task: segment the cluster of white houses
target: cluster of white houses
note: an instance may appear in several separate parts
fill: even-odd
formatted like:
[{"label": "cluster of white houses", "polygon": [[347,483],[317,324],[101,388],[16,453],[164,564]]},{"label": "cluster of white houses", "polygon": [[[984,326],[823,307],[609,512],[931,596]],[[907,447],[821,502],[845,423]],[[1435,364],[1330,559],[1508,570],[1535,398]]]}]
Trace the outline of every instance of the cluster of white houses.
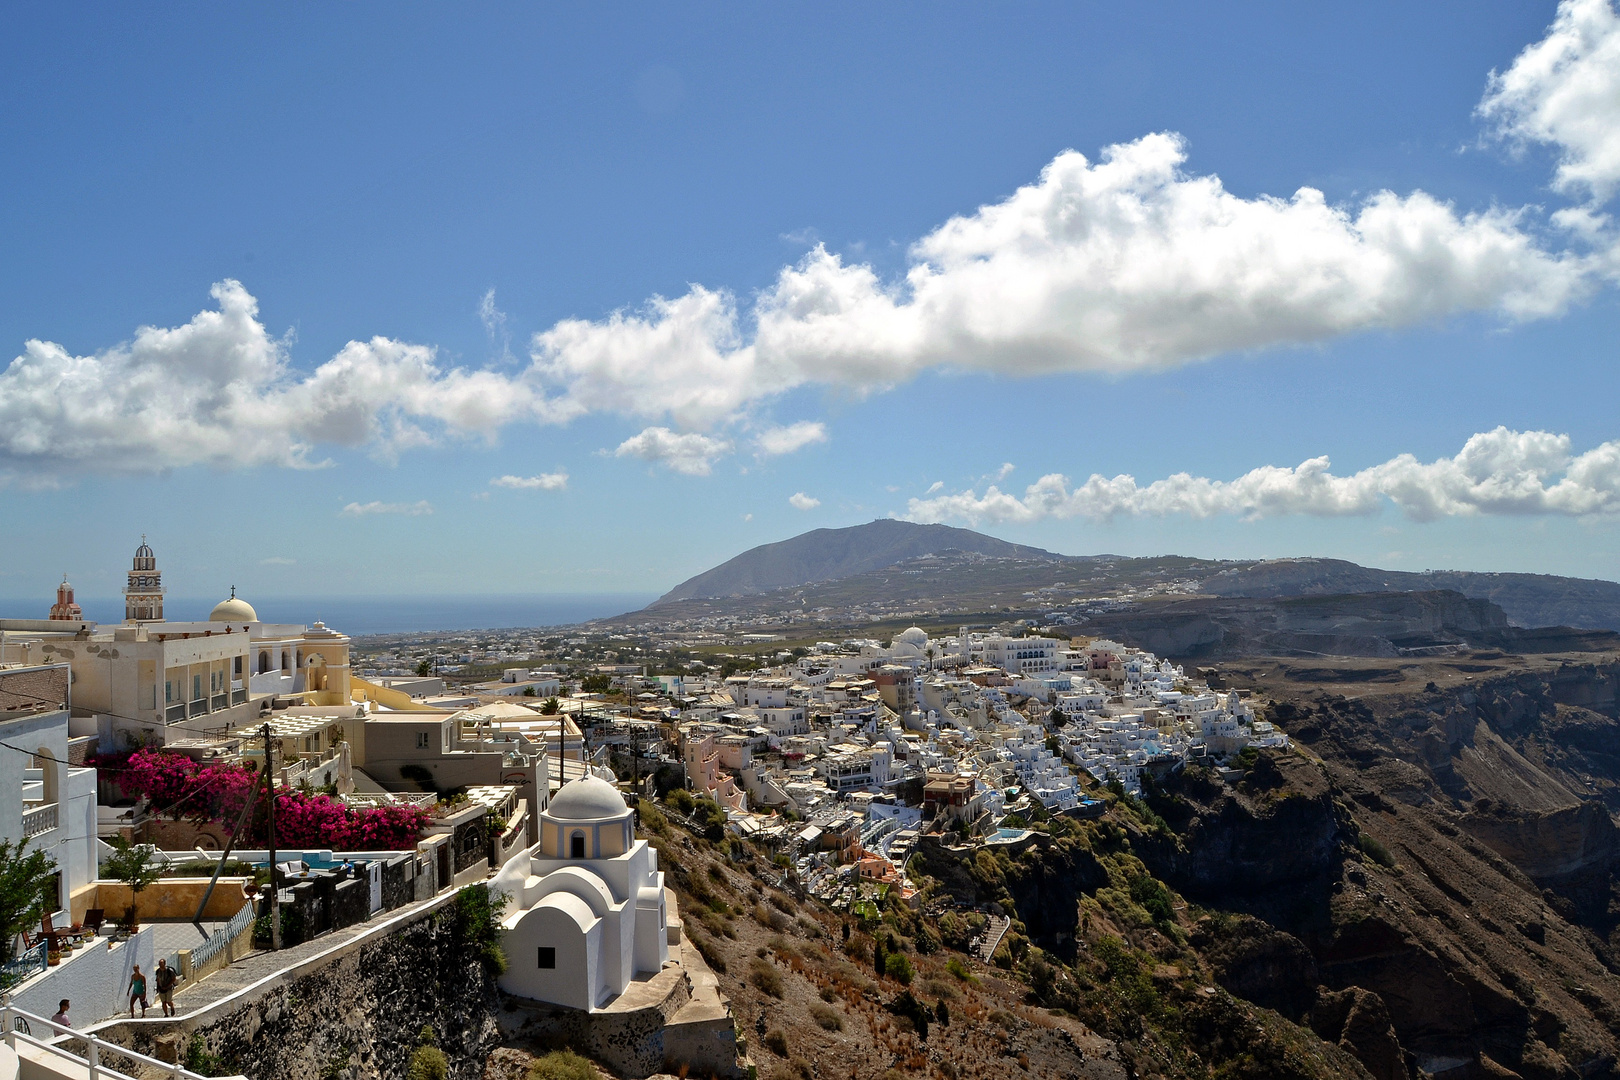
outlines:
[{"label": "cluster of white houses", "polygon": [[[995,840],[1009,814],[1088,812],[1087,786],[1116,781],[1131,793],[1140,793],[1144,780],[1197,760],[1220,767],[1246,746],[1287,746],[1287,736],[1256,715],[1241,693],[1212,690],[1168,661],[1116,642],[968,632],[936,639],[914,626],[884,645],[873,640],[825,644],[780,666],[720,680],[662,677],[643,691],[643,715],[658,714],[678,726],[687,784],[725,806],[737,832],[766,836],[785,832],[813,862],[858,864],[861,877],[905,884],[900,869],[919,830],[968,832]],[[804,823],[787,831],[776,811],[789,811]]]}]

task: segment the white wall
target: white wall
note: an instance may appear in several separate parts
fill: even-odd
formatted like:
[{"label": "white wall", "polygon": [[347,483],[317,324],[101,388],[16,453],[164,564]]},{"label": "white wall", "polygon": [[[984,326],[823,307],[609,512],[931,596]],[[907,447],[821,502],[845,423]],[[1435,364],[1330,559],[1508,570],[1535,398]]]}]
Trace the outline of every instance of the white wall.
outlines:
[{"label": "white wall", "polygon": [[152,927],[146,927],[125,942],[108,949],[107,939],[96,939],[83,954],[77,952],[68,960],[13,995],[13,1001],[18,1007],[41,1016],[54,1016],[61,998],[71,999],[70,1015],[75,1027],[82,1029],[126,1010],[128,1002],[127,991],[133,965],[139,964],[148,981],[148,1000],[152,1009],[159,1011],[153,974],[155,963]]}]

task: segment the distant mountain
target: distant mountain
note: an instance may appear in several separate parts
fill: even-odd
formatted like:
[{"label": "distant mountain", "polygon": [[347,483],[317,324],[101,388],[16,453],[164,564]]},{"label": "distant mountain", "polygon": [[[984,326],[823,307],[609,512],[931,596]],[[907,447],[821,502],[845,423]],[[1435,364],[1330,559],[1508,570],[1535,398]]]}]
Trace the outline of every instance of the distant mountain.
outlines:
[{"label": "distant mountain", "polygon": [[1223,571],[1204,580],[1202,590],[1216,596],[1264,598],[1360,593],[1453,590],[1473,599],[1489,600],[1500,606],[1513,625],[1523,627],[1567,626],[1578,628],[1620,630],[1620,582],[1517,573],[1484,573],[1460,571],[1399,572],[1368,568],[1343,560],[1304,558],[1265,561]]},{"label": "distant mountain", "polygon": [[999,558],[1048,561],[1081,561],[1072,557],[1015,544],[968,530],[935,524],[923,525],[889,519],[878,519],[863,525],[837,529],[819,529],[779,542],[756,547],[682,583],[649,606],[654,607],[680,600],[756,595],[778,589],[847,578],[925,555],[961,552]]}]

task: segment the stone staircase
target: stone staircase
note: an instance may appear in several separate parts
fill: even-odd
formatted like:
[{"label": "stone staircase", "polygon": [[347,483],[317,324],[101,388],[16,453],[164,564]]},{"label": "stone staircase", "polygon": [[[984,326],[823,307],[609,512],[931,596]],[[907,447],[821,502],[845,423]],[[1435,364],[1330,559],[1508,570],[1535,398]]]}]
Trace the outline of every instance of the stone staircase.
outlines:
[{"label": "stone staircase", "polygon": [[973,955],[982,962],[989,963],[1010,926],[1010,919],[997,915],[991,915],[985,929],[974,950]]}]

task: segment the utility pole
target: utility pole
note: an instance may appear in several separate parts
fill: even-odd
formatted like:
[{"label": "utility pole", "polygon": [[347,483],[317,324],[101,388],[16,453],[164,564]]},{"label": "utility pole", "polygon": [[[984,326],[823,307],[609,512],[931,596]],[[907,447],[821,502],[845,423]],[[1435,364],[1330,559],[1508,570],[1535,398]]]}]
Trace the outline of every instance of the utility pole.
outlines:
[{"label": "utility pole", "polygon": [[270,909],[272,950],[280,950],[282,946],[279,887],[276,877],[275,816],[275,788],[273,762],[273,746],[270,723],[265,723],[261,729],[265,743],[265,758],[267,801],[267,853],[270,871],[271,904]]}]

